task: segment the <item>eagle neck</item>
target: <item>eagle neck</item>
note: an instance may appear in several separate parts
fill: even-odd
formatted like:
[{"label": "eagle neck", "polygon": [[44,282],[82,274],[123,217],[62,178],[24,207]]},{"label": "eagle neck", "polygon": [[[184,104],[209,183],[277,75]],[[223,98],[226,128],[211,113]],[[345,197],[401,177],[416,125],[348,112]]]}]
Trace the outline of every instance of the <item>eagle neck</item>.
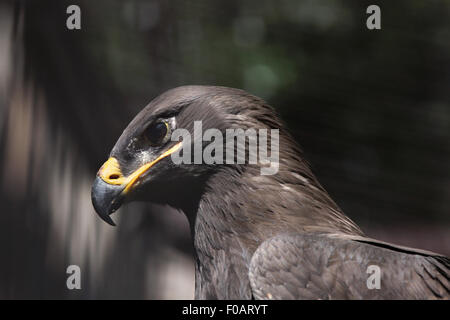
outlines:
[{"label": "eagle neck", "polygon": [[248,267],[252,256],[259,242],[253,235],[251,227],[245,217],[243,206],[238,206],[233,199],[233,191],[246,192],[245,188],[242,184],[242,180],[238,171],[226,170],[216,174],[206,183],[206,187],[199,203],[194,219],[190,219],[192,237],[195,251],[196,269],[196,299],[234,299],[251,298],[251,290],[248,275]]}]

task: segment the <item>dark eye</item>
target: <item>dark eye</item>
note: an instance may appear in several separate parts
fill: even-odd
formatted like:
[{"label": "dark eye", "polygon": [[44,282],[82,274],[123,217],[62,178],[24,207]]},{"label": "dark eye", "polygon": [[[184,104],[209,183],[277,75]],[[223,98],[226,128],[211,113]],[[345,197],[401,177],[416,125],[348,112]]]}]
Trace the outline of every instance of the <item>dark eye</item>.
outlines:
[{"label": "dark eye", "polygon": [[144,134],[152,146],[153,145],[159,145],[166,141],[167,136],[168,138],[169,128],[167,122],[160,121],[150,125],[145,131]]}]

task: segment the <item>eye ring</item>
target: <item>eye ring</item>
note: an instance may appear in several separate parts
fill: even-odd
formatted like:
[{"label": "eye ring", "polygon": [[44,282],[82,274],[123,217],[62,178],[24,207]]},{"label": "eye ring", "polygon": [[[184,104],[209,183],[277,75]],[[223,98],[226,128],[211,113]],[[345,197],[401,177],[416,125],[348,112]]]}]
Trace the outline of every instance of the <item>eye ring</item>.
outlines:
[{"label": "eye ring", "polygon": [[144,133],[145,138],[147,139],[150,144],[150,145],[155,146],[161,145],[166,142],[167,142],[170,136],[171,130],[171,129],[168,122],[163,120],[159,120],[150,124],[145,130]]}]

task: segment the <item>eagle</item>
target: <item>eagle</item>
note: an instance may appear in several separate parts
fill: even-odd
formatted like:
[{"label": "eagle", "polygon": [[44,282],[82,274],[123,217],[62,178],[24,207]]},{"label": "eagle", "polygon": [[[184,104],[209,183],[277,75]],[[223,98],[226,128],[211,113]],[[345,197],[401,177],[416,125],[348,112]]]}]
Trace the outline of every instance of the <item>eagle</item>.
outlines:
[{"label": "eagle", "polygon": [[[168,205],[183,212],[189,223],[195,256],[195,299],[450,299],[450,259],[437,253],[395,245],[367,237],[353,221],[345,215],[317,180],[305,159],[302,151],[272,107],[263,100],[243,90],[216,86],[181,86],[167,91],[154,99],[131,121],[117,141],[107,160],[98,171],[92,186],[91,195],[94,208],[102,220],[114,225],[110,215],[126,202],[143,201]],[[278,130],[278,150],[277,169],[274,174],[261,174],[261,168],[268,163],[250,163],[246,149],[243,163],[173,161],[174,154],[191,156],[185,150],[192,150],[203,151],[209,144],[198,135],[192,139],[174,139],[173,134],[178,128],[193,135],[195,124],[200,120],[203,130],[212,129],[224,134],[229,129]]]}]

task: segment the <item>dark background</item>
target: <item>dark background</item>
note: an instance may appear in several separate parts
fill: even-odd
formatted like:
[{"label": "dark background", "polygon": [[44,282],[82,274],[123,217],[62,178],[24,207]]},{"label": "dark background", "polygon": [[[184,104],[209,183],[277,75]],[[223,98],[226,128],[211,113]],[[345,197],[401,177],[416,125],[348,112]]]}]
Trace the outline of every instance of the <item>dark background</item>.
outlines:
[{"label": "dark background", "polygon": [[[450,254],[450,1],[414,0],[390,1],[287,0],[169,1],[156,0],[98,1],[28,1],[0,1],[0,298],[193,298],[193,268],[189,234],[184,215],[168,208],[139,204],[127,205],[114,216],[119,227],[111,228],[96,217],[90,202],[90,184],[121,132],[136,113],[157,95],[170,88],[187,84],[222,85],[244,89],[265,99],[276,108],[300,144],[320,181],[346,213],[370,236],[397,243]],[[66,267],[71,264],[80,265],[82,272],[82,290],[69,291],[66,287]],[[381,6],[382,30],[366,29],[366,9],[371,3]],[[66,9],[72,3],[81,7],[81,30],[68,30]]]}]

